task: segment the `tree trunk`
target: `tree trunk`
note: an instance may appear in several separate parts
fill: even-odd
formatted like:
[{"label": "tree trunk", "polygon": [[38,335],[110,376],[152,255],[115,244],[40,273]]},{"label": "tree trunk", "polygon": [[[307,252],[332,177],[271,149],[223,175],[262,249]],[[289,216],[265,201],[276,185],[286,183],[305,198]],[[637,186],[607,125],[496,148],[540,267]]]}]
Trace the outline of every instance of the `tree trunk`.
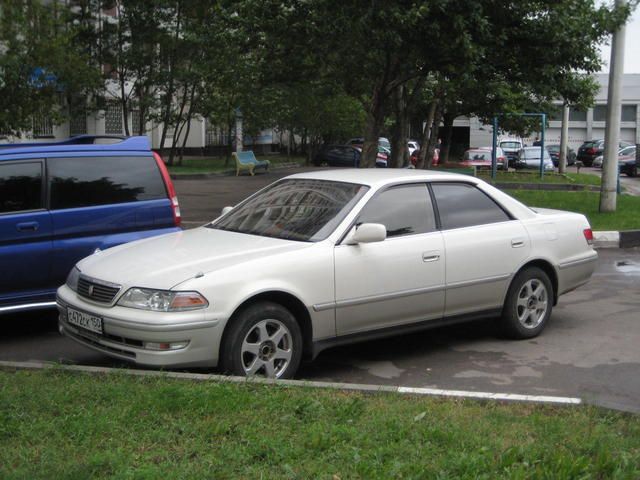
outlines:
[{"label": "tree trunk", "polygon": [[444,142],[440,154],[440,158],[444,163],[448,163],[451,149],[451,142],[453,134],[453,123],[454,119],[453,115],[445,113],[443,116],[444,140]]},{"label": "tree trunk", "polygon": [[425,168],[428,151],[429,143],[431,136],[432,129],[435,117],[437,102],[435,99],[429,105],[426,122],[423,128],[421,141],[420,146],[420,152],[416,167],[417,169],[421,169]]},{"label": "tree trunk", "polygon": [[568,136],[569,106],[566,102],[565,102],[563,105],[563,112],[561,134],[560,148],[558,164],[560,174],[565,174],[567,164]]},{"label": "tree trunk", "polygon": [[384,119],[384,102],[382,96],[382,86],[376,84],[371,101],[367,108],[365,132],[361,158],[360,167],[368,168],[375,167],[378,153],[378,140],[381,132]]},{"label": "tree trunk", "polygon": [[169,54],[169,65],[168,70],[169,76],[167,89],[165,93],[163,112],[163,125],[160,144],[160,148],[163,148],[166,139],[168,127],[170,122],[171,111],[171,107],[173,103],[174,88],[175,74],[174,70],[175,66],[176,45],[179,40],[181,34],[180,30],[181,26],[181,2],[177,2],[176,15],[176,31],[174,36],[172,48]]},{"label": "tree trunk", "polygon": [[432,166],[435,149],[439,136],[440,125],[442,118],[442,111],[440,107],[437,107],[429,139],[427,150],[427,160],[424,168],[430,169]]},{"label": "tree trunk", "polygon": [[390,167],[405,167],[408,163],[408,150],[407,145],[409,121],[408,114],[408,107],[406,87],[400,84],[394,91],[393,97],[394,103],[394,111],[396,119],[391,141],[391,162]]}]

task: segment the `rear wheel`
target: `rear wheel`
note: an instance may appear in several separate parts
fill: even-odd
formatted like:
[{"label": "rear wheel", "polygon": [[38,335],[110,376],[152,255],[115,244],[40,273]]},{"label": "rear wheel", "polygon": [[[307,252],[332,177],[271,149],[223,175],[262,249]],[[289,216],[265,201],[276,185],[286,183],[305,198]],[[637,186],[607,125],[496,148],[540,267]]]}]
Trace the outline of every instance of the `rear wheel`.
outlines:
[{"label": "rear wheel", "polygon": [[542,270],[536,267],[528,267],[517,274],[509,288],[500,320],[500,326],[503,333],[510,338],[519,339],[531,338],[539,335],[544,328],[551,314],[553,302],[553,290],[548,275]]},{"label": "rear wheel", "polygon": [[270,378],[292,378],[297,370],[302,357],[302,337],[299,325],[291,313],[285,308],[278,304],[270,302],[258,302],[241,311],[234,317],[221,347],[221,365],[226,372],[240,376],[260,376]]}]

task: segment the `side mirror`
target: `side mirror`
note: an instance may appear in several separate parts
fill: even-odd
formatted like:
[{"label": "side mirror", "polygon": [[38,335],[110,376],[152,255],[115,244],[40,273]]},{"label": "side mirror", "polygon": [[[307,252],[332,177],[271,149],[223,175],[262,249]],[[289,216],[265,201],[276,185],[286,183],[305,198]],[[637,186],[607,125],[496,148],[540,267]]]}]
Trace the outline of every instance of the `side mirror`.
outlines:
[{"label": "side mirror", "polygon": [[229,212],[235,207],[232,206],[225,206],[222,210],[221,216],[225,215]]},{"label": "side mirror", "polygon": [[386,227],[382,224],[370,223],[364,223],[358,226],[355,226],[347,236],[344,243],[349,245],[353,245],[361,243],[367,243],[380,242],[385,240],[387,235]]}]

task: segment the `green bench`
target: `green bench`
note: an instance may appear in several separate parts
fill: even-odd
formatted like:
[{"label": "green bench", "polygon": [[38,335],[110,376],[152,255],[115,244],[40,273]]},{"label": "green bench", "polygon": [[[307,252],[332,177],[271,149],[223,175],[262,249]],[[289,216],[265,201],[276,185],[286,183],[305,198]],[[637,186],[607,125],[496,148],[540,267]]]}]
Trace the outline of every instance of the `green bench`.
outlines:
[{"label": "green bench", "polygon": [[235,160],[236,166],[236,176],[238,176],[241,170],[249,170],[249,173],[253,176],[255,170],[260,169],[264,169],[266,173],[269,168],[270,164],[269,160],[265,160],[261,161],[257,160],[253,152],[254,151],[242,151],[240,152],[233,152],[233,156]]}]

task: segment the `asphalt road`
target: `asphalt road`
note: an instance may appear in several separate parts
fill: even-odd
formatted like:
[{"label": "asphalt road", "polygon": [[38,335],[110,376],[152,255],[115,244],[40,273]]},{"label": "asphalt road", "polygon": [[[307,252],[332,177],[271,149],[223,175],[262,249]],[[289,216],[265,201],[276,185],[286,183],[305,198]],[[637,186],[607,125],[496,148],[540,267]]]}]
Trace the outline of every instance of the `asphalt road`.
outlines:
[{"label": "asphalt road", "polygon": [[[539,395],[578,396],[591,403],[640,413],[640,260],[640,249],[601,250],[597,269],[590,283],[561,298],[544,333],[535,340],[509,341],[493,337],[491,321],[432,330],[422,333],[327,350],[313,362],[302,367],[298,377],[302,379],[508,393]],[[57,333],[55,312],[30,313],[2,317],[3,327],[0,337],[0,361],[44,361],[103,366],[127,366],[124,362],[116,361],[78,345]],[[179,180],[176,185],[186,226],[194,226],[214,218],[225,205],[236,203],[253,191],[290,172],[281,172],[253,177],[215,177],[202,180]]]}]

